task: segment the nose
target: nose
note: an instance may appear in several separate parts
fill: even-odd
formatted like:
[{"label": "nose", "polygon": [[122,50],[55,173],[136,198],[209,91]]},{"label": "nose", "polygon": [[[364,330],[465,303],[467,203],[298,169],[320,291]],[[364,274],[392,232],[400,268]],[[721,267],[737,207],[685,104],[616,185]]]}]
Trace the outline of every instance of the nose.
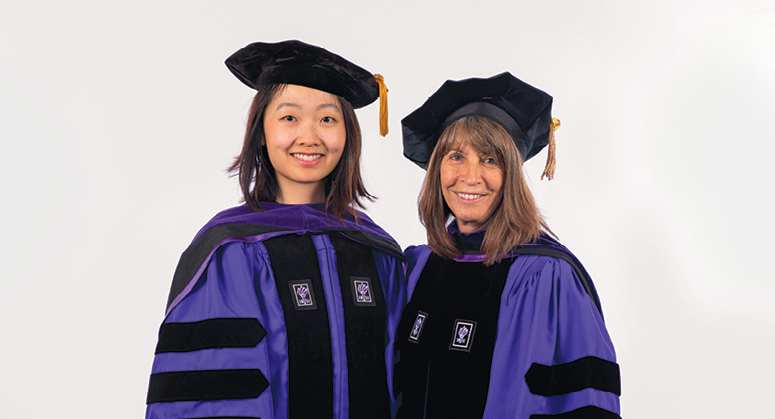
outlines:
[{"label": "nose", "polygon": [[463,168],[460,178],[461,181],[467,184],[472,185],[478,184],[481,179],[481,176],[479,164],[475,162],[467,162]]},{"label": "nose", "polygon": [[319,138],[315,124],[307,123],[309,124],[303,124],[300,129],[297,141],[299,145],[306,146],[316,146],[320,144],[320,138]]}]

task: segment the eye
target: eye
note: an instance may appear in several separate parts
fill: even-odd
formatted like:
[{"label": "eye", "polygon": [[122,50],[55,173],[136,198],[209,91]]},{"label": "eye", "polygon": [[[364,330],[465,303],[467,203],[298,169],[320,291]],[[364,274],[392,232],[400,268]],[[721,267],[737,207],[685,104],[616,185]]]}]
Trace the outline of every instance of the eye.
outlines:
[{"label": "eye", "polygon": [[327,123],[331,123],[335,121],[336,120],[332,117],[328,116],[321,118],[321,122]]},{"label": "eye", "polygon": [[290,115],[285,115],[287,116],[282,117],[283,120],[291,122],[294,121],[296,121],[296,119],[295,117]]},{"label": "eye", "polygon": [[455,161],[459,161],[463,159],[463,156],[457,153],[456,153],[449,155],[449,159]]},{"label": "eye", "polygon": [[486,164],[493,165],[497,164],[494,158],[489,157],[485,157],[482,161]]}]

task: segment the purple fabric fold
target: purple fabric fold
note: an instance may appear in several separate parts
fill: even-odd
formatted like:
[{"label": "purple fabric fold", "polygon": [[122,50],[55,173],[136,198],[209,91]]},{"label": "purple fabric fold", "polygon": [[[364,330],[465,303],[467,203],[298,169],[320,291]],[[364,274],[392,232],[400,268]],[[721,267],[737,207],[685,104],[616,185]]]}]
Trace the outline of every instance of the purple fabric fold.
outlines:
[{"label": "purple fabric fold", "polygon": [[343,215],[341,223],[334,215],[324,211],[324,204],[307,204],[291,205],[272,202],[261,202],[260,205],[267,211],[261,212],[255,212],[246,205],[239,206],[227,209],[214,216],[197,234],[194,240],[207,230],[218,225],[229,224],[256,224],[297,230],[301,233],[336,228],[343,228],[359,230],[368,233],[390,240],[395,241],[388,233],[376,224],[363,212],[357,210],[357,220],[350,214]]}]

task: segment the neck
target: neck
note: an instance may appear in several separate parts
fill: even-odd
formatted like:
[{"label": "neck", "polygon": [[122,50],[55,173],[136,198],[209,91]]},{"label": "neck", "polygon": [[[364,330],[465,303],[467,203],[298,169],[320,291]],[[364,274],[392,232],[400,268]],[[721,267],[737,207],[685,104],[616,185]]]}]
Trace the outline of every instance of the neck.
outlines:
[{"label": "neck", "polygon": [[278,203],[287,204],[301,204],[322,203],[326,201],[325,190],[325,184],[323,180],[319,182],[306,184],[294,183],[291,185],[283,185],[284,182],[278,182],[278,193],[276,199]]}]

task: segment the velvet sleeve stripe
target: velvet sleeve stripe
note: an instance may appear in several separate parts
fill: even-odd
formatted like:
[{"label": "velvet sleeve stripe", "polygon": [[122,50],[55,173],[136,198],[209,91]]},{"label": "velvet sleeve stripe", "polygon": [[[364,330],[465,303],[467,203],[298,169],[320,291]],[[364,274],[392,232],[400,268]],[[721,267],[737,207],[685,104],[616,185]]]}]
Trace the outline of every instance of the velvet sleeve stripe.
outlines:
[{"label": "velvet sleeve stripe", "polygon": [[568,363],[551,366],[533,363],[525,376],[527,384],[531,393],[547,397],[566,394],[590,388],[612,393],[617,395],[621,395],[619,368],[618,364],[595,357],[589,356]]},{"label": "velvet sleeve stripe", "polygon": [[221,348],[243,348],[254,347],[268,334],[256,318],[216,318],[196,322],[178,323],[166,323],[162,325],[159,334],[159,339],[155,353],[188,352],[206,349]]},{"label": "velvet sleeve stripe", "polygon": [[264,375],[257,369],[228,369],[224,370],[214,370],[169,372],[152,374],[150,379],[147,403],[190,401],[205,401],[239,399],[256,398],[270,385]]},{"label": "velvet sleeve stripe", "polygon": [[604,409],[594,406],[586,406],[572,411],[554,415],[542,414],[535,414],[530,416],[530,419],[621,419],[619,415]]}]

